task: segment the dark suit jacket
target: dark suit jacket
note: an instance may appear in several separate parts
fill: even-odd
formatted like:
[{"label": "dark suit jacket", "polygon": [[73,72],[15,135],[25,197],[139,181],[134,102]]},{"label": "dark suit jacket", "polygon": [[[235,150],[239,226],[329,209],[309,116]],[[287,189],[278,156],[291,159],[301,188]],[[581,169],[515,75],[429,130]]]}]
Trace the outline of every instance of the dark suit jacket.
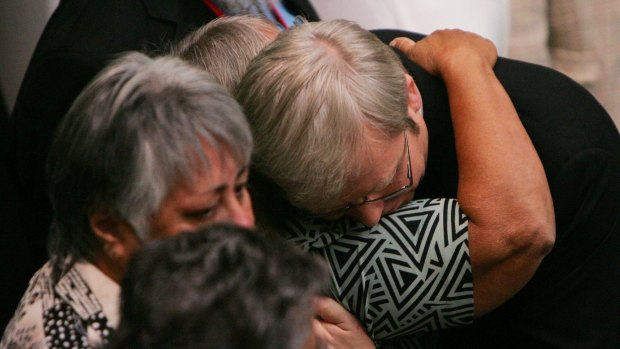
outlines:
[{"label": "dark suit jacket", "polygon": [[[531,281],[515,296],[501,307],[475,321],[473,325],[446,331],[442,335],[447,347],[462,348],[620,348],[620,136],[609,115],[586,90],[562,74],[547,68],[507,59],[499,58],[494,70],[512,100],[545,168],[554,202],[557,230],[556,246],[545,259]],[[418,84],[424,102],[424,115],[429,131],[429,157],[426,175],[417,192],[418,197],[455,197],[458,178],[455,149],[446,90],[441,80],[431,76],[404,57],[403,62]],[[421,39],[419,35],[398,31],[374,31],[386,43],[396,36],[409,35],[415,39]]]},{"label": "dark suit jacket", "polygon": [[[138,50],[155,53],[163,51],[170,42],[180,40],[184,35],[216,17],[200,0],[62,0],[58,8],[50,19],[38,43],[23,80],[9,125],[8,151],[6,160],[8,169],[8,187],[0,190],[10,190],[10,208],[19,212],[4,213],[0,219],[13,222],[4,226],[7,232],[2,238],[9,242],[27,245],[21,255],[31,255],[28,259],[18,263],[13,259],[6,259],[10,270],[1,273],[7,280],[1,283],[13,288],[11,300],[2,302],[0,321],[10,318],[31,274],[47,260],[45,245],[51,214],[44,178],[44,165],[54,131],[60,120],[84,86],[113,58],[123,51]],[[307,0],[289,0],[283,2],[292,13],[304,15],[311,20],[317,20],[317,15]],[[12,255],[15,249],[5,246]],[[14,270],[16,264],[22,270]]]}]

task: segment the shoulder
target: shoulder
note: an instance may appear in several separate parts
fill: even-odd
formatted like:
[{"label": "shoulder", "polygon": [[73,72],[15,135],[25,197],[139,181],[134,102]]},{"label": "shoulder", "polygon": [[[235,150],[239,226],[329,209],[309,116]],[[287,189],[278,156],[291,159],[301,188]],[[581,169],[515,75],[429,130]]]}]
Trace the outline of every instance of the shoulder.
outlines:
[{"label": "shoulder", "polygon": [[105,287],[97,292],[93,291],[85,279],[92,275],[88,268],[74,267],[69,268],[55,284],[51,277],[52,269],[49,262],[32,278],[28,288],[14,316],[5,331],[0,348],[16,348],[79,347],[91,347],[100,346],[106,342],[114,328],[104,311],[97,294],[105,291]]},{"label": "shoulder", "polygon": [[290,240],[307,249],[322,255],[328,262],[332,275],[332,293],[344,306],[364,322],[370,335],[376,340],[383,340],[406,334],[417,334],[423,326],[419,325],[427,319],[438,319],[426,328],[435,329],[467,324],[473,320],[473,293],[468,244],[468,229],[467,218],[459,209],[458,201],[454,199],[426,199],[413,201],[381,219],[378,225],[370,228],[346,219],[331,223],[322,223],[316,219],[298,220],[291,224],[293,232]]},{"label": "shoulder", "polygon": [[381,218],[379,224],[371,228],[365,226],[350,219],[343,219],[331,222],[327,222],[320,219],[304,217],[300,215],[288,219],[289,234],[288,239],[308,250],[319,249],[351,238],[375,240],[379,239],[392,241],[407,238],[406,246],[413,244],[412,239],[424,241],[449,239],[453,241],[442,241],[442,246],[457,245],[467,242],[467,235],[468,221],[466,216],[460,209],[457,199],[423,199],[412,201],[392,213]]},{"label": "shoulder", "polygon": [[133,50],[152,52],[161,52],[170,40],[178,39],[189,31],[215,18],[214,14],[203,4],[199,1],[139,0],[105,0],[96,2],[85,0],[68,0],[61,2],[47,24],[35,51],[34,58],[51,52],[72,54],[85,53],[110,58],[106,55]]},{"label": "shoulder", "polygon": [[51,267],[48,262],[31,278],[27,291],[24,294],[11,320],[5,330],[2,340],[0,344],[0,348],[47,348],[46,337],[44,329],[44,316],[47,307],[53,304],[54,293],[51,284]]}]

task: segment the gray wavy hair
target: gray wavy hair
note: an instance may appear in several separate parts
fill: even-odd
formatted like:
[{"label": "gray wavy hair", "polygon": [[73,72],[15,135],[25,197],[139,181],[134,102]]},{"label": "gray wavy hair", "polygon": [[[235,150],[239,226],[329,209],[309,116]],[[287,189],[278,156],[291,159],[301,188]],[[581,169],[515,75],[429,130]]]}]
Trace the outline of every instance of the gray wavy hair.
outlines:
[{"label": "gray wavy hair", "polygon": [[171,50],[172,54],[201,67],[211,73],[220,84],[224,85],[231,93],[235,89],[251,60],[266,46],[273,41],[280,31],[278,27],[265,18],[257,16],[243,15],[239,16],[225,16],[212,21],[189,34],[175,47]]},{"label": "gray wavy hair", "polygon": [[252,61],[237,89],[236,96],[245,109],[256,141],[254,167],[279,186],[293,205],[317,212],[333,207],[334,203],[360,175],[358,163],[351,160],[369,145],[369,129],[377,130],[383,137],[392,137],[413,125],[407,114],[407,94],[404,68],[394,52],[371,33],[351,21],[335,20],[301,24],[281,34]]},{"label": "gray wavy hair", "polygon": [[47,170],[50,197],[54,211],[49,249],[51,258],[65,264],[66,257],[91,259],[101,244],[90,229],[89,216],[98,210],[106,209],[128,222],[142,241],[149,238],[149,217],[156,212],[165,196],[177,185],[192,180],[196,171],[207,171],[218,164],[209,164],[204,154],[203,146],[209,146],[222,156],[232,156],[241,164],[248,164],[252,149],[252,136],[241,108],[228,92],[205,72],[178,59],[169,57],[151,58],[139,53],[130,53],[121,57],[106,68],[83,90],[61,122],[54,139],[48,159]]}]

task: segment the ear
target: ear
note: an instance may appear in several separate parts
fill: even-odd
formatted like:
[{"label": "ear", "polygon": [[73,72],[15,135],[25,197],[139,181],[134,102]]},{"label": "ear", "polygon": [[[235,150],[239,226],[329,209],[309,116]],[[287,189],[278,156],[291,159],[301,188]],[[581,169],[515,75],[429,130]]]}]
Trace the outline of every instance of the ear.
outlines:
[{"label": "ear", "polygon": [[420,113],[422,106],[422,100],[421,95],[411,75],[405,74],[407,92],[408,102],[408,111],[409,115],[414,115]]},{"label": "ear", "polygon": [[113,274],[123,273],[130,259],[140,244],[140,241],[135,234],[134,230],[128,222],[110,210],[104,209],[91,214],[89,218],[89,222],[92,230],[95,235],[102,243],[104,255],[100,257],[102,262],[108,265],[104,269],[111,269]]}]

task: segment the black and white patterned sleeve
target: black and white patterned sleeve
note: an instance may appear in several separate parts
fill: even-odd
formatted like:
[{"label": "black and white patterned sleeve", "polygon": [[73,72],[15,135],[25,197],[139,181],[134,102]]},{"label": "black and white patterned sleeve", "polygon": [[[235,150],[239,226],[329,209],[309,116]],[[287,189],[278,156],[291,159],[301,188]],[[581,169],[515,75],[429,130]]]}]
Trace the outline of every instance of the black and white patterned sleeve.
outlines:
[{"label": "black and white patterned sleeve", "polygon": [[291,228],[289,240],[306,250],[323,255],[330,264],[333,296],[364,323],[373,340],[378,341],[419,334],[434,330],[469,324],[473,319],[473,287],[468,245],[468,221],[455,199],[426,199],[413,201],[393,213],[382,218],[378,226],[370,228],[346,219],[329,224],[315,219],[294,219],[289,224]]}]

